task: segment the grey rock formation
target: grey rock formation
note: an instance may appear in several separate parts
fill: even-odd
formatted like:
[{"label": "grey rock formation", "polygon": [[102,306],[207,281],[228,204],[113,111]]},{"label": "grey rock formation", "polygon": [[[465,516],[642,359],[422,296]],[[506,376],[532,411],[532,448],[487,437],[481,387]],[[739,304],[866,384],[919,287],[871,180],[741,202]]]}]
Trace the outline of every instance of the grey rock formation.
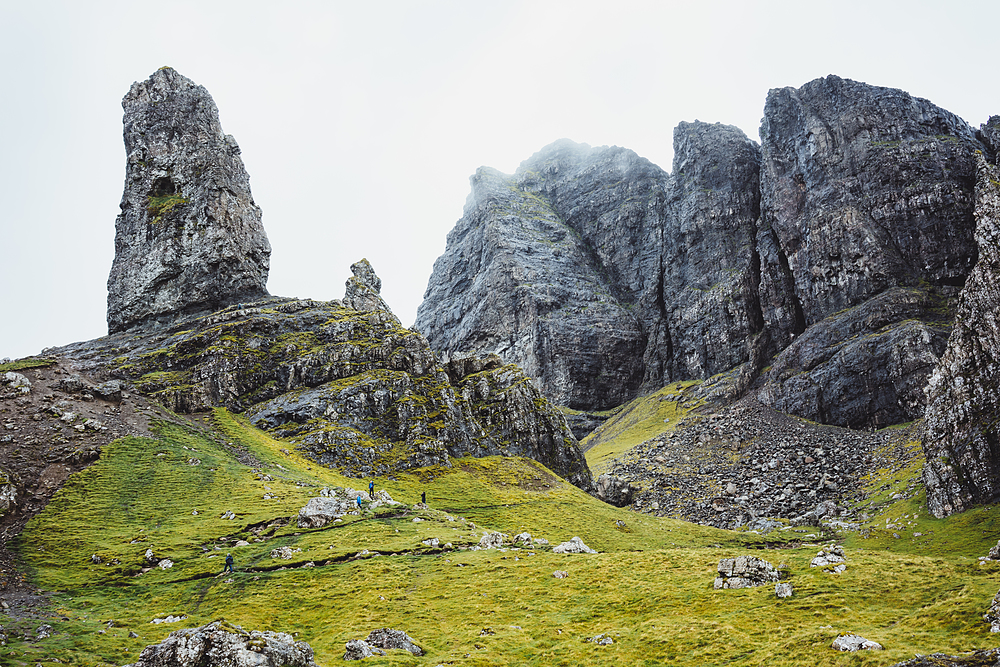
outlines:
[{"label": "grey rock formation", "polygon": [[599,476],[594,485],[594,495],[599,499],[605,502],[618,507],[624,507],[631,504],[635,491],[629,480],[622,479],[605,473]]},{"label": "grey rock formation", "polygon": [[732,398],[750,389],[770,357],[782,351],[761,383],[760,400],[786,412],[832,424],[855,427],[883,426],[917,418],[925,407],[923,387],[950,331],[950,304],[975,260],[972,209],[976,150],[998,143],[1000,119],[975,134],[959,117],[905,92],[828,76],[797,88],[775,89],[768,94],[759,148],[734,127],[696,122],[677,126],[672,176],[622,148],[591,148],[561,140],[524,162],[512,177],[482,168],[473,179],[473,192],[429,281],[416,323],[438,351],[492,352],[523,367],[553,401],[580,410],[605,409],[674,379],[714,379],[705,396]]},{"label": "grey rock formation", "polygon": [[741,556],[733,558],[726,558],[720,559],[717,569],[718,575],[714,583],[714,589],[736,589],[760,586],[779,581],[781,575],[778,569],[768,561],[751,556]]},{"label": "grey rock formation", "polygon": [[954,327],[944,352],[928,383],[923,446],[926,462],[924,474],[930,512],[939,517],[962,511],[975,503],[994,502],[1000,495],[1000,396],[996,388],[1000,385],[1000,259],[1000,169],[980,156],[976,189],[976,240],[979,249],[978,260],[960,295]]},{"label": "grey rock formation", "polygon": [[833,642],[831,646],[833,649],[846,652],[854,652],[860,650],[883,650],[884,647],[878,643],[855,634],[845,634],[837,637]]},{"label": "grey rock formation", "polygon": [[378,648],[372,646],[364,640],[350,640],[345,645],[345,653],[342,659],[346,661],[362,660],[366,658],[378,655],[385,655],[385,652]]},{"label": "grey rock formation", "polygon": [[759,401],[781,411],[823,423],[852,428],[882,427],[919,418],[925,409],[924,387],[945,346],[951,327],[949,302],[935,288],[893,287],[852,308],[837,313],[810,326],[776,357],[762,377],[763,387],[757,394]]},{"label": "grey rock formation", "polygon": [[261,222],[261,211],[253,200],[237,141],[222,132],[217,108],[208,91],[170,68],[160,68],[144,81],[134,83],[123,101],[127,176],[116,225],[115,256],[108,281],[108,329],[112,333],[151,323],[168,322],[183,314],[214,310],[233,303],[251,301],[267,296],[266,286],[271,250]]},{"label": "grey rock formation", "polygon": [[82,369],[104,372],[132,381],[137,389],[179,412],[203,411],[217,405],[246,413],[255,425],[287,439],[311,459],[355,476],[371,476],[419,466],[450,465],[451,457],[503,455],[531,457],[585,490],[592,486],[589,468],[560,411],[547,402],[519,368],[492,358],[459,357],[441,364],[422,335],[403,327],[377,294],[381,283],[367,261],[354,264],[355,277],[348,281],[347,300],[364,309],[358,310],[339,301],[321,302],[270,298],[251,305],[235,305],[209,315],[181,318],[172,325],[136,335],[133,331],[63,348],[60,353],[75,359]]},{"label": "grey rock formation", "polygon": [[483,167],[474,177],[464,216],[449,235],[447,251],[436,262],[416,323],[435,349],[447,352],[492,352],[523,367],[556,403],[587,409],[609,408],[635,396],[642,387],[658,386],[670,378],[705,377],[749,360],[750,341],[763,326],[757,305],[754,239],[757,214],[758,147],[734,127],[697,123],[682,123],[675,132],[675,178],[628,150],[615,147],[592,148],[563,140],[551,145],[522,164],[513,177]]},{"label": "grey rock formation", "polygon": [[173,632],[161,643],[147,646],[143,649],[137,662],[125,667],[199,667],[203,665],[225,665],[233,667],[318,667],[313,659],[313,651],[306,642],[296,640],[288,633],[265,631],[247,631],[238,626],[219,620],[197,628],[184,629]]},{"label": "grey rock formation", "polygon": [[968,124],[953,114],[903,92],[829,76],[795,88],[774,89],[768,94],[761,131],[761,198],[762,222],[759,232],[762,264],[761,297],[763,313],[772,337],[780,350],[807,327],[838,311],[854,306],[892,286],[916,286],[922,281],[944,288],[961,286],[975,258],[972,213],[975,170],[974,152],[981,147]]},{"label": "grey rock formation", "polygon": [[595,554],[599,552],[587,546],[578,536],[575,536],[568,541],[558,544],[552,548],[552,553],[563,554]]},{"label": "grey rock formation", "polygon": [[366,640],[368,644],[385,650],[394,649],[406,650],[413,655],[418,656],[422,656],[424,652],[407,633],[389,628],[380,628],[370,632]]},{"label": "grey rock formation", "polygon": [[918,655],[912,659],[897,663],[890,667],[996,667],[1000,662],[1000,648],[984,650],[977,650],[959,655],[948,655],[940,653],[934,653],[926,655]]}]

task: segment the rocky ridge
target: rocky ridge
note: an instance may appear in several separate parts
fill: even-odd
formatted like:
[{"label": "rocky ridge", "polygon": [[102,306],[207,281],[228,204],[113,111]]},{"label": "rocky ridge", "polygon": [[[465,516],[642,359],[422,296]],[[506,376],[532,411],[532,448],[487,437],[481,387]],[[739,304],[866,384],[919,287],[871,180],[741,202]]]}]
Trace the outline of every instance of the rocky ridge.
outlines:
[{"label": "rocky ridge", "polygon": [[[978,259],[960,295],[954,327],[944,352],[927,385],[926,434],[923,442],[927,459],[924,474],[930,510],[939,517],[961,511],[977,503],[994,502],[1000,495],[1000,460],[996,457],[1000,443],[1000,395],[996,392],[1000,382],[1000,190],[1000,168],[980,153],[976,187],[976,241],[978,245]],[[1000,129],[1000,117],[992,117],[981,133],[995,156],[997,146],[995,140]]]},{"label": "rocky ridge", "polygon": [[126,161],[125,186],[116,223],[115,255],[108,281],[108,328],[111,333],[171,320],[186,314],[216,310],[230,304],[265,297],[271,249],[261,222],[261,211],[253,199],[237,141],[222,131],[218,109],[208,91],[167,66],[153,73],[147,80],[134,83],[122,102]]},{"label": "rocky ridge", "polygon": [[879,427],[919,418],[925,406],[923,388],[950,331],[952,302],[976,258],[972,217],[975,153],[983,145],[961,118],[907,93],[830,76],[797,88],[772,89],[767,98],[759,146],[733,127],[696,122],[679,124],[674,133],[675,159],[670,175],[626,149],[556,142],[524,162],[512,177],[484,168],[472,178],[472,193],[430,278],[416,324],[437,351],[491,353],[522,366],[552,400],[580,411],[606,409],[675,380],[717,378],[716,396],[732,398],[756,385],[760,401],[798,416],[840,426]]}]

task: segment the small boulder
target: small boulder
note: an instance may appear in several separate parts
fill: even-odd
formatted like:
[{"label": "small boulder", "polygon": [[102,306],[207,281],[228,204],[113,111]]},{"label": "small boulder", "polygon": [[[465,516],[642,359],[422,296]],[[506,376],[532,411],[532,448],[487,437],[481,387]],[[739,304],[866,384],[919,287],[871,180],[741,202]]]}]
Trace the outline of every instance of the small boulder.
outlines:
[{"label": "small boulder", "polygon": [[562,543],[552,548],[553,553],[578,554],[585,553],[594,554],[598,553],[597,551],[588,547],[578,536],[574,536],[571,540]]},{"label": "small boulder", "polygon": [[775,591],[776,597],[781,598],[787,598],[793,596],[793,588],[791,583],[785,582],[776,583]]},{"label": "small boulder", "polygon": [[781,577],[779,570],[770,562],[751,556],[740,556],[733,558],[725,558],[720,560],[717,569],[718,575],[714,583],[714,589],[736,589],[760,586],[773,582],[777,582]]},{"label": "small boulder", "polygon": [[840,635],[833,641],[832,648],[841,651],[845,651],[854,652],[860,650],[884,650],[884,647],[880,644],[855,634]]},{"label": "small boulder", "polygon": [[345,645],[345,653],[343,658],[345,661],[354,660],[360,660],[377,655],[385,655],[384,651],[370,645],[364,640],[350,640]]},{"label": "small boulder", "polygon": [[12,397],[24,395],[30,393],[31,389],[31,383],[26,376],[15,372],[5,372],[0,378],[0,398]]},{"label": "small boulder", "polygon": [[988,611],[984,616],[985,621],[990,624],[990,632],[995,633],[1000,632],[1000,591],[994,597]]},{"label": "small boulder", "polygon": [[489,532],[480,539],[479,546],[482,549],[498,549],[502,547],[505,539],[507,536],[499,532]]},{"label": "small boulder", "polygon": [[366,640],[369,645],[384,649],[400,649],[405,650],[416,656],[423,656],[423,650],[416,645],[413,639],[403,631],[396,630],[389,628],[381,628],[372,631]]}]

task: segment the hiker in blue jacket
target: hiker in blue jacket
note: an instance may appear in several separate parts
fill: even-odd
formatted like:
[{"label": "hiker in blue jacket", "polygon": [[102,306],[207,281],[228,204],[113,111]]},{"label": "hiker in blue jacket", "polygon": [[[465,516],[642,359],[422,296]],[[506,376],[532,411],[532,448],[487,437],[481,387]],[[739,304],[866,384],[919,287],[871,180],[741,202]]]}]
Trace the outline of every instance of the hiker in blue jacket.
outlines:
[{"label": "hiker in blue jacket", "polygon": [[234,574],[234,560],[231,554],[227,553],[224,570],[223,569],[223,573],[229,572]]},{"label": "hiker in blue jacket", "polygon": [[374,481],[370,481],[369,488],[369,496],[372,501],[374,501]]}]

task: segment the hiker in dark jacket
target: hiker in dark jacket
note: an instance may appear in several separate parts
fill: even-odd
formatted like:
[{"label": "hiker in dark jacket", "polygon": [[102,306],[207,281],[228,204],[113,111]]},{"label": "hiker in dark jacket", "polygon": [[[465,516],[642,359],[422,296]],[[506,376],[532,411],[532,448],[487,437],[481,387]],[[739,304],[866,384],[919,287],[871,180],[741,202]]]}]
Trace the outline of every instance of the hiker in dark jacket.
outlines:
[{"label": "hiker in dark jacket", "polygon": [[369,495],[371,500],[374,501],[374,481],[370,481],[369,488]]},{"label": "hiker in dark jacket", "polygon": [[234,573],[234,560],[232,555],[227,553],[224,570],[223,569],[223,573],[227,572]]}]

